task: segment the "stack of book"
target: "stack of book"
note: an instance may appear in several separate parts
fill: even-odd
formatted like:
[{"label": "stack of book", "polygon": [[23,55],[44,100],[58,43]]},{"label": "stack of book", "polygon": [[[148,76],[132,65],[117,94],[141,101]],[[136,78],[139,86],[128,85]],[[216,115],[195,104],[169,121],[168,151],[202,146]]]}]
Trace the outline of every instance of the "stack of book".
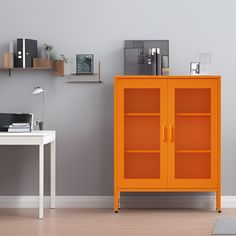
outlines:
[{"label": "stack of book", "polygon": [[13,124],[9,126],[8,131],[8,132],[13,133],[18,133],[27,132],[31,132],[31,128],[29,123],[11,123]]}]

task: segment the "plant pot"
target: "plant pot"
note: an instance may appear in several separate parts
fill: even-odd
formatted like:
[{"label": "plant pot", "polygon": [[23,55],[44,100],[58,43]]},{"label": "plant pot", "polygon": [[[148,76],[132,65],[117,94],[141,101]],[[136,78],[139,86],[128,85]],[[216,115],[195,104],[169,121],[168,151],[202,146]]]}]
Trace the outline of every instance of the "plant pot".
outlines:
[{"label": "plant pot", "polygon": [[64,60],[54,60],[54,72],[56,76],[64,76]]},{"label": "plant pot", "polygon": [[53,65],[51,64],[53,64],[52,60],[41,58],[33,58],[33,66],[34,68],[47,67],[51,68]]}]

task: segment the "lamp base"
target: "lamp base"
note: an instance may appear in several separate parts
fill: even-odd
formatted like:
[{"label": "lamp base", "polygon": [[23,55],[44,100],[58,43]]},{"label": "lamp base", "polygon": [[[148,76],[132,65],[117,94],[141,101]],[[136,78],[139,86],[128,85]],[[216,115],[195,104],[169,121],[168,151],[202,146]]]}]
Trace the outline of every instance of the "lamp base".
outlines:
[{"label": "lamp base", "polygon": [[39,127],[39,130],[43,130],[44,122],[43,121],[39,121],[38,123]]}]

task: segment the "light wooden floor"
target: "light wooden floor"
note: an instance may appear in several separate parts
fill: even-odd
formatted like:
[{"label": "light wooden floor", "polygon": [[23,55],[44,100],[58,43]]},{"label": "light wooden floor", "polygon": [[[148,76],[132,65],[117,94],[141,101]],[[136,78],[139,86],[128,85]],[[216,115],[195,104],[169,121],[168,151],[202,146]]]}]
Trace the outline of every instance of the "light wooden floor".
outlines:
[{"label": "light wooden floor", "polygon": [[152,235],[159,236],[210,236],[215,221],[218,217],[231,218],[236,218],[236,209],[223,209],[222,213],[218,214],[213,211],[196,210],[166,209],[125,209],[116,214],[112,210],[106,209],[67,209],[45,210],[45,218],[42,220],[37,219],[37,209],[0,209],[0,236],[86,236],[124,236],[128,235],[139,236],[147,236]]}]

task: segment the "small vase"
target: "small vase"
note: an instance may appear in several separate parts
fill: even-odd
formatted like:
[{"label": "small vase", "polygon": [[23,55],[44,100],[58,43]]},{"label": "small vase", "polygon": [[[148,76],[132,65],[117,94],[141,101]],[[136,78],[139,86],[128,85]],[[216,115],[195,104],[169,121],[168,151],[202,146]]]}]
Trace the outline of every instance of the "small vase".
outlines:
[{"label": "small vase", "polygon": [[43,47],[41,51],[41,58],[46,59],[46,51],[44,47]]},{"label": "small vase", "polygon": [[46,59],[51,60],[52,57],[51,52],[52,51],[46,51],[45,53]]},{"label": "small vase", "polygon": [[70,63],[65,63],[64,61],[64,75],[69,75],[70,73]]}]

